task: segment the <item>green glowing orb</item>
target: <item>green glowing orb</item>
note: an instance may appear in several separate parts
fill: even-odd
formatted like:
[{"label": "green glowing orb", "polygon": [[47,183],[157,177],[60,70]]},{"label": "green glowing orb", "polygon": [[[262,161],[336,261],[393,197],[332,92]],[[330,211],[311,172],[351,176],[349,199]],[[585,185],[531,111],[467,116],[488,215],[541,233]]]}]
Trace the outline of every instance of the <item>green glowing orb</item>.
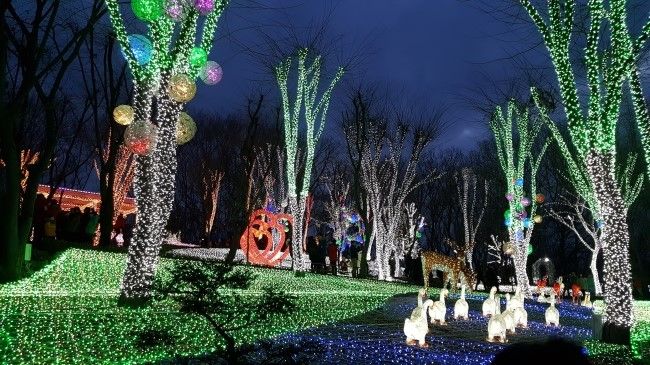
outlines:
[{"label": "green glowing orb", "polygon": [[191,52],[189,60],[191,65],[194,67],[200,68],[204,67],[207,62],[207,52],[203,49],[199,47],[194,47]]},{"label": "green glowing orb", "polygon": [[164,0],[131,0],[131,6],[134,13],[138,18],[144,21],[152,22],[159,18],[164,12]]}]

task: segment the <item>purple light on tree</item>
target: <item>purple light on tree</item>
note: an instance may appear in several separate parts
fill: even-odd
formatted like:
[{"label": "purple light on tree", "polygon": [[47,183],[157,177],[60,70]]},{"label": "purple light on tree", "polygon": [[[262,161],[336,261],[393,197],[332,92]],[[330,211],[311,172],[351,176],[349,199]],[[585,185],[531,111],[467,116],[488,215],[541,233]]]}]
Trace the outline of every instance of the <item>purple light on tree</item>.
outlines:
[{"label": "purple light on tree", "polygon": [[214,10],[214,0],[195,0],[195,6],[198,12],[202,14],[202,15],[206,15]]},{"label": "purple light on tree", "polygon": [[213,85],[219,83],[221,80],[223,75],[223,71],[220,65],[213,61],[208,61],[204,67],[202,71],[200,76],[203,82],[208,85]]}]

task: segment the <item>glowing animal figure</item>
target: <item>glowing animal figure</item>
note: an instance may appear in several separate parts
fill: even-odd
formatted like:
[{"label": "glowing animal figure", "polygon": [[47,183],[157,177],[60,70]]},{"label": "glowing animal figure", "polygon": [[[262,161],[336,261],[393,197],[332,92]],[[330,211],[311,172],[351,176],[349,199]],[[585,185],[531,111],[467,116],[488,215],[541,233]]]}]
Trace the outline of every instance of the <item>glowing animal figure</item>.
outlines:
[{"label": "glowing animal figure", "polygon": [[555,295],[552,293],[551,295],[549,308],[546,309],[545,314],[545,321],[547,326],[550,326],[552,324],[557,327],[559,326],[559,319],[560,317],[558,309],[555,306]]},{"label": "glowing animal figure", "polygon": [[524,298],[519,287],[517,287],[515,291],[515,293],[510,300],[509,304],[511,308],[506,308],[508,309],[523,308],[524,304]]},{"label": "glowing animal figure", "polygon": [[445,319],[446,313],[445,297],[448,296],[449,291],[444,287],[440,292],[440,296],[438,301],[434,302],[432,307],[429,310],[429,314],[431,318],[431,323],[434,324],[437,322],[442,325],[446,325]]},{"label": "glowing animal figure", "polygon": [[406,343],[409,345],[415,345],[416,343],[421,347],[428,347],[425,339],[426,335],[429,331],[427,319],[427,311],[433,304],[433,300],[426,300],[422,305],[415,308],[410,317],[405,319],[404,326],[404,333],[406,337]]},{"label": "glowing animal figure", "polygon": [[527,311],[522,307],[517,307],[513,309],[513,313],[515,325],[517,327],[523,328],[527,328]]},{"label": "glowing animal figure", "polygon": [[459,319],[459,318],[467,320],[469,319],[468,313],[469,307],[467,302],[465,298],[465,287],[463,284],[461,287],[461,293],[460,297],[456,302],[454,306],[454,319]]},{"label": "glowing animal figure", "polygon": [[494,315],[495,311],[495,296],[497,289],[496,287],[492,287],[490,291],[489,297],[483,302],[482,309],[483,316],[488,317]]},{"label": "glowing animal figure", "polygon": [[581,304],[586,307],[592,308],[593,306],[593,305],[590,299],[590,292],[585,292],[585,295],[583,300]]},{"label": "glowing animal figure", "polygon": [[424,286],[428,289],[429,281],[429,273],[434,270],[439,270],[443,272],[443,288],[449,281],[451,284],[451,291],[457,291],[457,281],[460,280],[461,284],[465,285],[470,292],[476,283],[476,278],[474,273],[465,263],[465,257],[462,251],[455,257],[446,256],[432,251],[426,251],[421,254],[422,265],[424,277]]},{"label": "glowing animal figure", "polygon": [[[506,327],[507,332],[513,334],[515,333],[516,325],[514,317],[514,312],[510,305],[510,293],[506,294],[506,309],[502,314]],[[500,302],[498,304],[500,307]]]},{"label": "glowing animal figure", "polygon": [[507,330],[505,319],[503,314],[501,313],[499,296],[497,295],[495,299],[495,306],[494,310],[495,314],[492,316],[488,322],[488,335],[487,340],[490,342],[494,342],[496,338],[503,343],[507,342],[506,334]]}]

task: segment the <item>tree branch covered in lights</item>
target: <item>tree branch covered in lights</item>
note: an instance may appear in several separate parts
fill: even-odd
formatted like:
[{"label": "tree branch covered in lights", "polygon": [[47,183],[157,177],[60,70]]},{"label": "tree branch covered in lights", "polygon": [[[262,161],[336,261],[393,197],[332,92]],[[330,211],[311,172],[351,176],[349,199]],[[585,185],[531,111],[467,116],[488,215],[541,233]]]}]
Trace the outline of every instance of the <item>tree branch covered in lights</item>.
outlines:
[{"label": "tree branch covered in lights", "polygon": [[[518,286],[526,297],[532,297],[526,268],[529,245],[535,225],[539,219],[536,215],[537,205],[545,198],[540,194],[536,194],[536,176],[543,156],[550,141],[543,141],[542,147],[533,154],[533,150],[544,122],[536,118],[531,120],[529,113],[526,109],[519,109],[512,100],[505,111],[498,107],[489,124],[495,137],[497,154],[500,165],[506,181],[507,191],[506,198],[509,204],[509,208],[504,215],[504,223],[508,230],[509,240],[506,251],[513,256]],[[514,140],[515,130],[518,137],[518,141]]]},{"label": "tree branch covered in lights", "polygon": [[457,184],[458,199],[461,207],[463,217],[464,237],[464,251],[466,255],[467,264],[472,271],[474,270],[473,261],[473,255],[475,244],[475,240],[476,234],[480,225],[487,206],[488,198],[488,192],[489,186],[487,181],[484,181],[484,193],[482,198],[483,202],[481,207],[478,206],[480,198],[477,197],[477,192],[479,187],[476,176],[471,169],[465,168],[455,176]]},{"label": "tree branch covered in lights", "polygon": [[[579,195],[585,199],[592,212],[598,212],[602,221],[601,238],[603,245],[604,269],[604,291],[606,307],[604,319],[603,340],[610,342],[629,343],[632,320],[632,285],[627,218],[628,209],[619,182],[616,177],[616,128],[620,115],[620,109],[623,93],[623,83],[633,69],[635,58],[635,42],[643,43],[648,35],[648,26],[644,27],[642,36],[633,43],[627,25],[626,0],[589,0],[587,4],[588,31],[581,56],[586,66],[587,89],[584,93],[585,103],[581,104],[582,89],[575,83],[578,77],[571,63],[571,58],[577,51],[572,49],[572,40],[576,5],[573,0],[549,0],[546,19],[529,0],[519,0],[536,25],[549,52],[558,80],[560,94],[567,118],[569,133],[576,155],[572,158],[567,145],[552,123],[550,128],[568,163],[571,177]],[[538,101],[538,106],[543,115],[547,113]]]},{"label": "tree branch covered in lights", "polygon": [[566,196],[560,196],[555,202],[549,203],[547,209],[549,216],[571,230],[582,244],[592,253],[590,264],[590,268],[593,278],[595,290],[595,295],[602,295],[602,288],[597,267],[597,259],[603,245],[601,239],[600,222],[596,220],[584,200],[576,197],[572,199]]},{"label": "tree branch covered in lights", "polygon": [[125,300],[149,298],[165,228],[173,204],[176,167],[176,146],[190,140],[197,129],[191,117],[181,111],[186,103],[192,99],[196,91],[195,79],[200,76],[206,84],[216,84],[221,78],[221,67],[206,58],[211,50],[218,21],[227,4],[228,0],[210,0],[191,2],[176,0],[130,0],[130,7],[136,17],[148,24],[148,35],[128,34],[118,0],[105,0],[115,34],[132,75],[134,93],[132,106],[121,105],[112,112],[117,123],[129,125],[125,133],[125,143],[137,156],[135,169],[134,190],[137,201],[138,215],[132,243],[129,247],[128,261],[122,284],[121,298]]},{"label": "tree branch covered in lights", "polygon": [[[414,130],[411,151],[405,156],[407,138],[409,134],[409,128],[402,124],[397,126],[395,133],[386,133],[384,126],[377,123],[371,123],[367,131],[368,135],[367,143],[362,154],[362,182],[368,196],[369,210],[371,214],[377,266],[379,280],[392,280],[389,263],[390,257],[396,253],[396,249],[402,216],[408,196],[420,186],[431,181],[436,177],[436,172],[432,171],[423,177],[419,177],[417,169],[422,153],[433,138],[433,133],[419,128]],[[396,257],[395,261],[398,262],[400,258]],[[348,138],[355,138],[349,134]]]},{"label": "tree branch covered in lights", "polygon": [[[288,202],[291,213],[294,217],[292,231],[292,254],[294,271],[301,272],[305,270],[303,259],[304,229],[306,211],[316,146],[324,129],[327,114],[333,89],[343,75],[344,71],[340,66],[326,89],[321,93],[320,88],[322,61],[320,54],[314,56],[306,49],[300,49],[296,57],[290,57],[281,62],[275,70],[282,101],[286,163],[285,167],[286,171]],[[300,156],[299,150],[300,142],[300,127],[303,123],[306,130],[305,135],[304,168],[301,181],[298,181]],[[296,89],[290,96],[289,87],[290,72],[295,61],[297,70]]]}]

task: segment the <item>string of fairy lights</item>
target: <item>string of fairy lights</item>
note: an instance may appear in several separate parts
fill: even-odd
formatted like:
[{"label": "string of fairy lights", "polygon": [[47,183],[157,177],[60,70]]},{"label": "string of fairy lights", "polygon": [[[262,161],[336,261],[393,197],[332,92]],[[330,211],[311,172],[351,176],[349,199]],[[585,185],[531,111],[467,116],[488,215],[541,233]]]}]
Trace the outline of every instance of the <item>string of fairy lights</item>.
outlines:
[{"label": "string of fairy lights", "polygon": [[[574,1],[559,2],[553,1],[548,2],[548,21],[544,18],[530,0],[519,0],[537,27],[548,50],[558,79],[561,99],[567,118],[568,128],[572,144],[577,153],[574,158],[563,138],[552,122],[548,124],[569,166],[569,173],[578,192],[587,202],[592,211],[597,213],[601,222],[604,264],[605,323],[606,327],[616,327],[627,331],[632,323],[632,287],[626,203],[616,176],[616,127],[619,119],[623,90],[623,84],[626,78],[632,76],[632,91],[638,123],[642,127],[645,122],[639,101],[641,89],[635,83],[634,73],[635,51],[639,49],[638,45],[632,42],[627,24],[626,0],[592,0],[586,5],[589,25],[584,52],[588,90],[586,108],[582,108],[576,77],[571,61],[572,52],[571,47],[576,5]],[[646,24],[638,41],[641,45],[647,40],[649,31]],[[608,44],[607,50],[600,49],[604,44]],[[641,130],[643,141],[647,138]]]},{"label": "string of fairy lights", "polygon": [[[541,148],[533,153],[543,122],[538,119],[531,119],[528,110],[518,108],[514,101],[510,101],[505,112],[502,107],[497,108],[489,123],[495,138],[499,162],[506,181],[507,189],[506,198],[509,208],[504,214],[504,223],[508,231],[509,241],[505,245],[504,251],[513,257],[518,286],[526,297],[532,297],[528,275],[526,270],[527,258],[530,253],[529,245],[535,225],[541,222],[541,216],[536,214],[537,206],[544,201],[544,196],[536,192],[536,176],[543,156],[549,144],[549,140],[543,140]],[[513,140],[513,134],[515,130],[519,137],[516,146]]]},{"label": "string of fairy lights", "polygon": [[199,76],[207,85],[214,85],[222,79],[222,69],[215,61],[208,61],[208,55],[212,47],[218,21],[228,3],[228,0],[130,0],[130,9],[137,18],[148,25],[148,34],[129,34],[125,25],[119,2],[115,0],[105,0],[116,38],[120,44],[133,78],[134,94],[132,105],[117,106],[113,114],[116,122],[127,126],[125,133],[125,144],[137,155],[133,187],[138,207],[137,221],[132,243],[129,248],[128,262],[121,287],[123,298],[140,298],[149,296],[160,249],[164,235],[164,228],[172,208],[176,167],[176,145],[189,142],[196,132],[196,125],[190,116],[182,111],[186,103],[192,100],[196,93],[195,79]]},{"label": "string of fairy lights", "polygon": [[[312,170],[316,147],[323,132],[333,90],[344,74],[344,69],[340,66],[326,89],[321,93],[319,101],[322,61],[320,54],[312,57],[309,49],[299,49],[296,57],[290,57],[281,62],[275,69],[277,81],[281,95],[282,105],[286,162],[285,166],[287,183],[288,203],[290,211],[294,218],[292,230],[292,255],[294,262],[294,270],[301,272],[306,270],[304,263],[302,248],[304,237],[304,220],[311,179]],[[291,98],[289,90],[290,76],[293,63],[297,63],[296,89]],[[304,157],[299,150],[301,121],[303,121],[306,132]],[[298,184],[298,169],[300,162],[304,162],[304,170],[302,174],[302,181]]]}]

